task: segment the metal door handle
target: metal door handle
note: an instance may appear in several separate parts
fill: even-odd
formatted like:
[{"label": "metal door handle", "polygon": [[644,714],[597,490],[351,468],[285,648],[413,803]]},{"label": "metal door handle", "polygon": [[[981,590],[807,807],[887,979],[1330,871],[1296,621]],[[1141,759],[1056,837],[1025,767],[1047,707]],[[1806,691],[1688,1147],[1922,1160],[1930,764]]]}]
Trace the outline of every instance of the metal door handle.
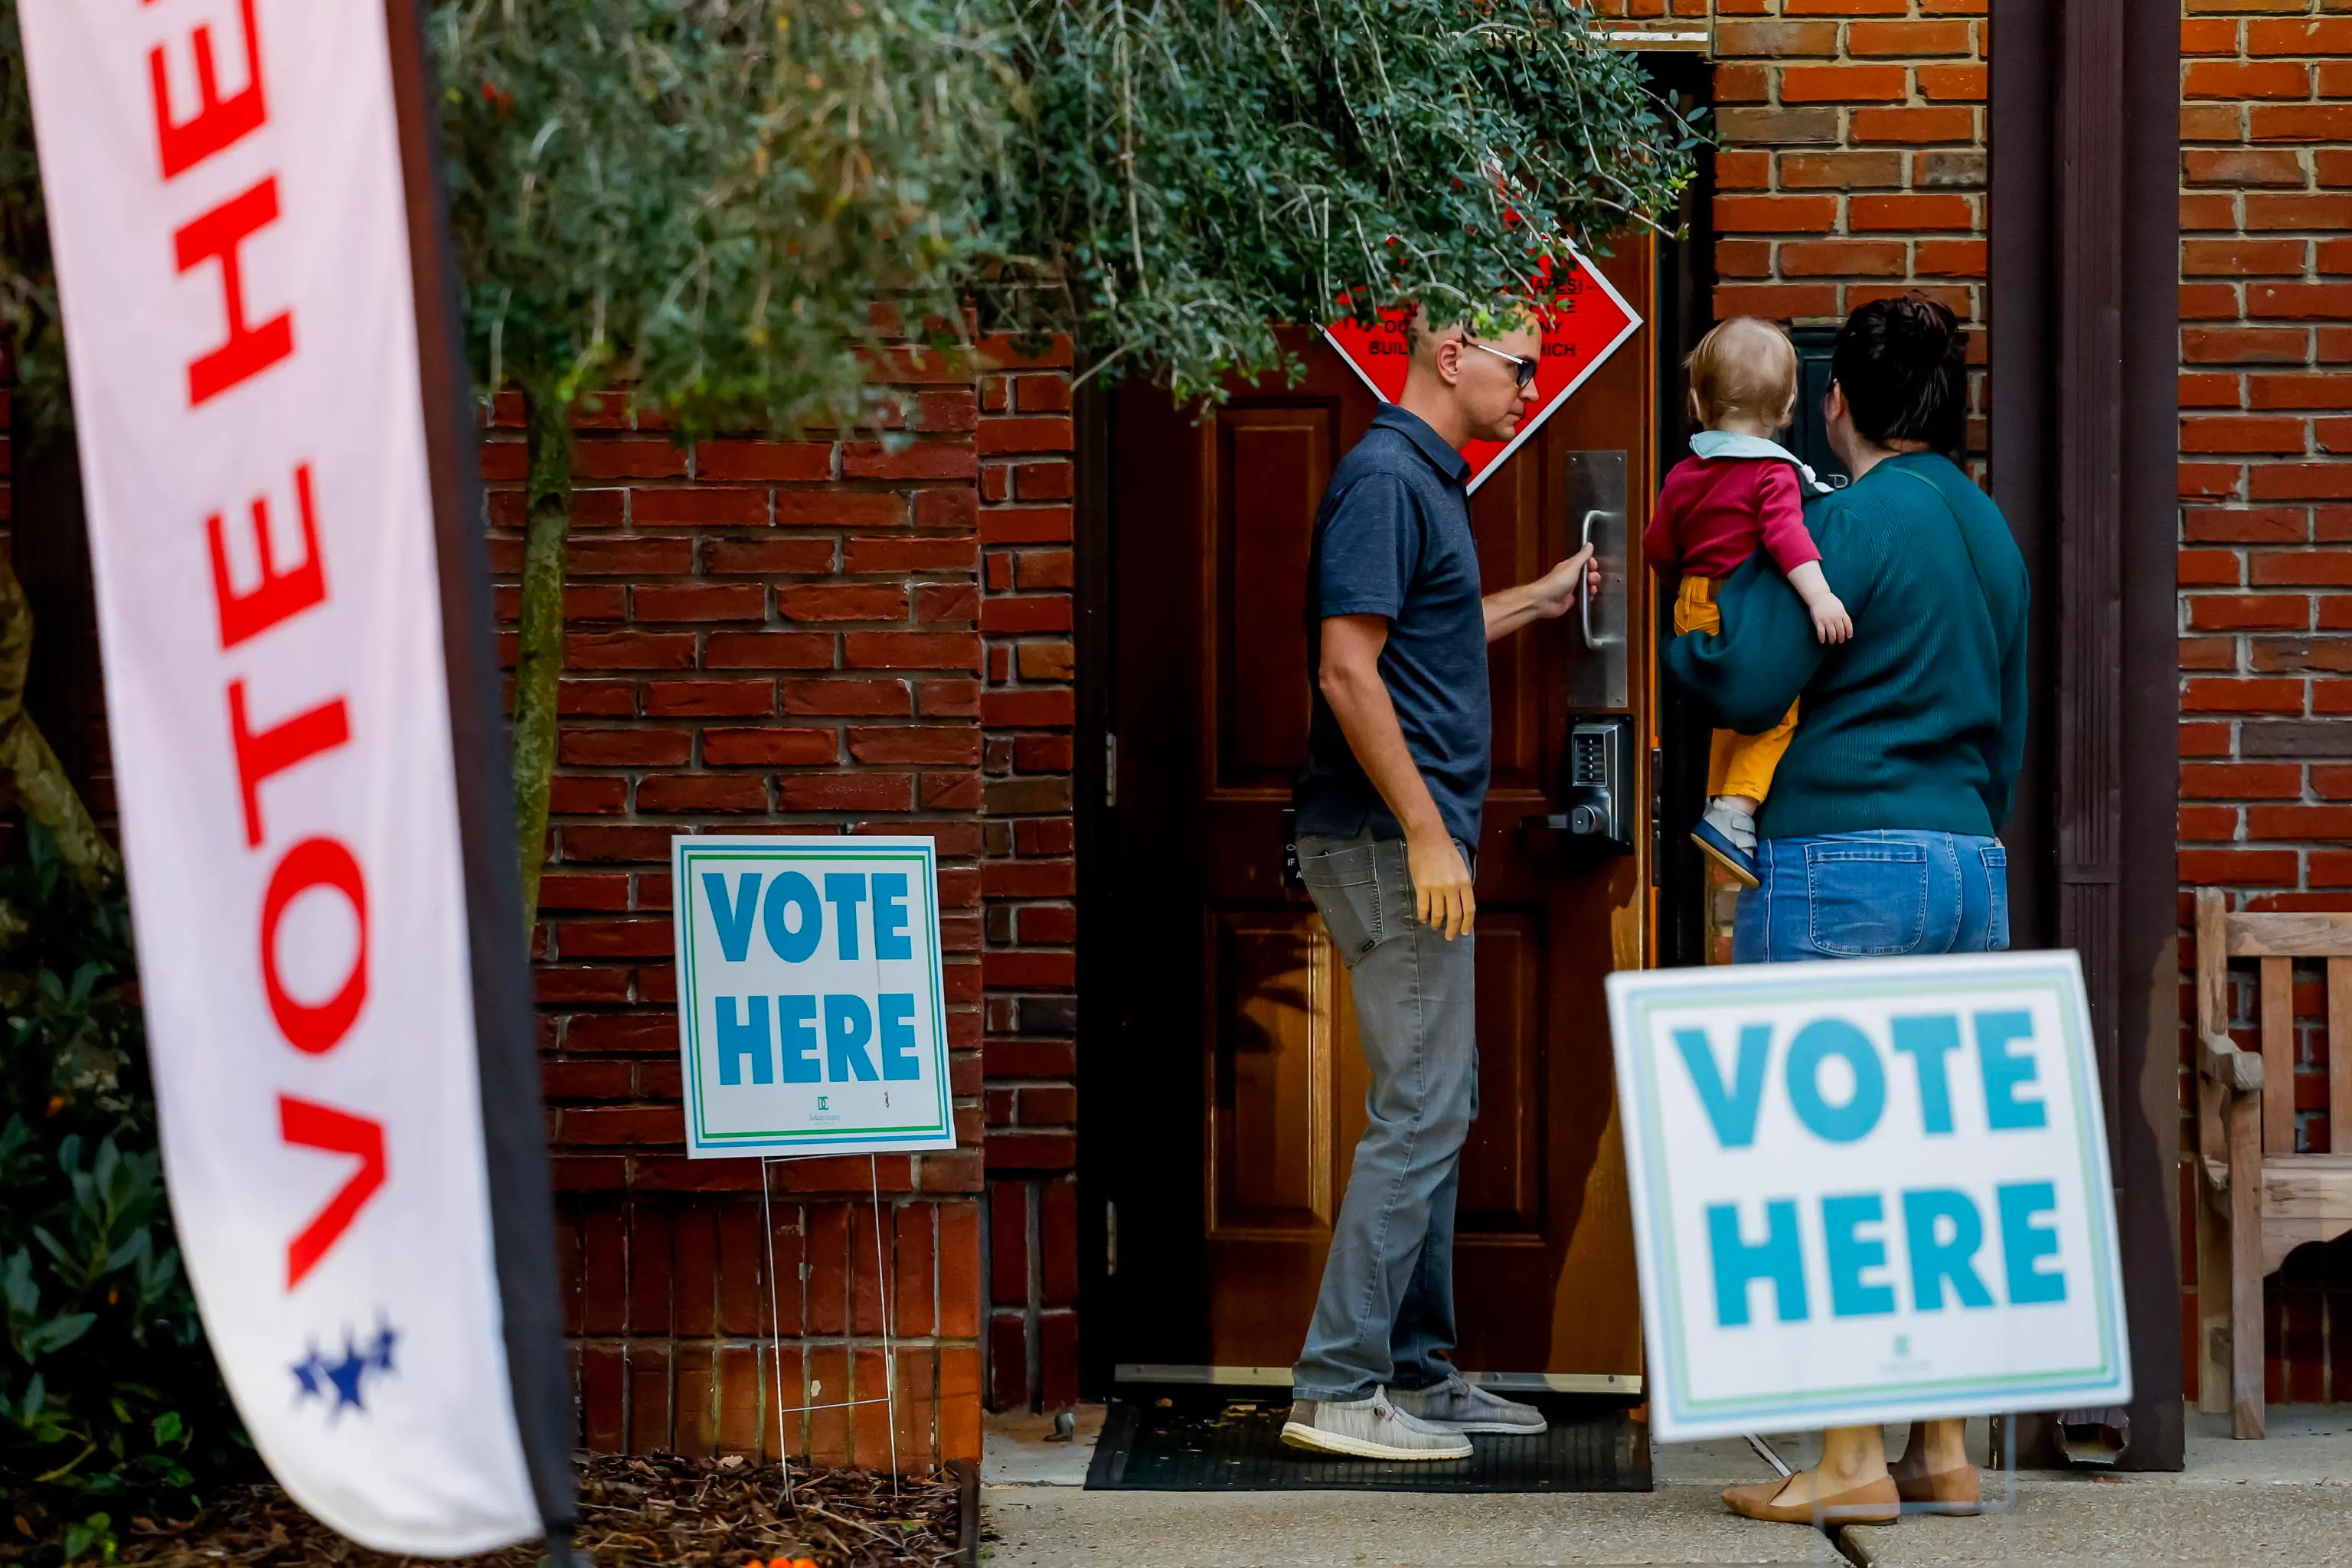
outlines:
[{"label": "metal door handle", "polygon": [[[1575,613],[1577,626],[1559,629],[1567,649],[1564,694],[1570,712],[1625,711],[1632,699],[1630,662],[1631,582],[1605,584],[1609,597],[1596,606],[1587,581],[1572,588],[1580,595]],[[1633,559],[1627,469],[1630,454],[1622,449],[1566,452],[1562,468],[1564,490],[1552,525],[1569,534],[1578,547],[1594,550],[1596,567],[1623,574]]]},{"label": "metal door handle", "polygon": [[[1605,639],[1595,638],[1591,622],[1591,608],[1593,597],[1589,581],[1579,585],[1581,634],[1584,647],[1589,649],[1598,649],[1604,646]],[[1592,529],[1597,520],[1612,515],[1608,510],[1597,509],[1586,512],[1581,525],[1580,550],[1591,546]]]}]

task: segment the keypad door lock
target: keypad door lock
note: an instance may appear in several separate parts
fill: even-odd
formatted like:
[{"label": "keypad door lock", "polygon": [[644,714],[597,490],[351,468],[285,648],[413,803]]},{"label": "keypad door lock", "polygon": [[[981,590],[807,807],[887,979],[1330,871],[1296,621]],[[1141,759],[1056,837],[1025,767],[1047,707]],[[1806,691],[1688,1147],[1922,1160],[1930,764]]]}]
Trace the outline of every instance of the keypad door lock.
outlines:
[{"label": "keypad door lock", "polygon": [[1522,829],[1555,832],[1597,854],[1631,854],[1634,849],[1636,775],[1634,764],[1633,718],[1626,714],[1604,714],[1573,720],[1568,741],[1563,813],[1523,819]]}]

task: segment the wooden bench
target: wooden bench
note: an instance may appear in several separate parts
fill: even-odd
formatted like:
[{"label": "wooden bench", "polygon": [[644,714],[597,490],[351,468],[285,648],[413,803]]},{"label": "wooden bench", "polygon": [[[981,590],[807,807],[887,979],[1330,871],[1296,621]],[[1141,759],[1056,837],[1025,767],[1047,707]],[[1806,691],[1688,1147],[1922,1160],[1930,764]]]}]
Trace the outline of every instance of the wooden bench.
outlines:
[{"label": "wooden bench", "polygon": [[[2352,1152],[2352,912],[2233,914],[2220,891],[2207,888],[2197,894],[2197,1215],[2200,1410],[2231,1413],[2234,1436],[2258,1439],[2265,1435],[2263,1280],[2295,1247],[2352,1232],[2352,1152],[2295,1153],[2293,964],[2296,959],[2326,959],[2329,1059],[2327,1103],[2331,1145]],[[2229,1034],[2228,963],[2241,957],[2259,960],[2259,1053],[2239,1049]]]}]

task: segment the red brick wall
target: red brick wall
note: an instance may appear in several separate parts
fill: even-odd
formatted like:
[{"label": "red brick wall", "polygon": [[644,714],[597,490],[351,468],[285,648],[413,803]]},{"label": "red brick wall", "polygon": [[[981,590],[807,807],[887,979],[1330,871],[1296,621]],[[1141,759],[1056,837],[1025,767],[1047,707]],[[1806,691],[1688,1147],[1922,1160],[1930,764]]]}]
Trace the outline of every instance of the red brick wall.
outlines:
[{"label": "red brick wall", "polygon": [[1719,9],[1728,16],[1734,6],[1716,5],[1715,0],[1591,0],[1590,7],[1601,20],[1601,27],[1619,34],[1621,47],[1637,49],[1660,47],[1655,39],[1703,31],[1711,26],[1711,16]]},{"label": "red brick wall", "polygon": [[[2179,861],[2186,938],[2189,889],[2219,885],[2240,909],[2352,906],[2352,17],[2336,0],[2189,0],[2183,26],[2181,605],[2182,754]],[[2270,1397],[2352,1399],[2352,1245],[2300,1250],[2269,1286]],[[2315,1152],[2347,1146],[2326,1115],[2324,1002],[2314,974],[2299,977],[2298,1146]],[[2253,999],[2241,991],[2236,1021],[2250,1026]],[[2184,989],[2184,1108],[2189,1042]]]},{"label": "red brick wall", "polygon": [[[977,1455],[981,1370],[983,752],[979,396],[971,372],[903,353],[894,367],[908,441],[900,450],[871,439],[722,440],[687,449],[622,415],[583,421],[570,575],[563,723],[536,962],[565,1274],[587,1447],[774,1453],[778,1409],[886,1398],[885,1322],[898,1354],[898,1458],[908,1465]],[[682,1158],[667,863],[673,834],[696,831],[932,833],[939,840],[952,1071],[961,1148],[952,1153],[880,1160],[880,1245],[866,1161],[777,1163],[764,1205],[758,1163]],[[781,1447],[794,1458],[883,1465],[892,1458],[887,1405],[788,1413]],[[505,405],[485,447],[495,565],[503,584],[519,572],[523,454]],[[764,1352],[772,1329],[787,1341],[782,1373]]]},{"label": "red brick wall", "polygon": [[[688,449],[616,405],[580,420],[562,737],[535,961],[565,1296],[585,1446],[888,1464],[976,1458],[990,1349],[1000,1405],[1073,1402],[1076,1384],[1072,603],[1074,492],[1068,349],[989,341],[989,374],[903,352],[887,372],[901,394],[903,447],[869,439],[719,440]],[[933,834],[939,841],[959,1152],[938,1155],[776,1163],[763,1201],[758,1165],[683,1159],[669,934],[668,840],[692,831]],[[503,399],[485,436],[483,456],[500,616],[514,616],[525,468],[517,405]],[[0,422],[0,521],[11,505],[5,422]],[[887,1404],[886,1340],[897,1358],[895,1434]]]},{"label": "red brick wall", "polygon": [[1716,301],[1718,317],[1748,313],[1793,321],[1835,322],[1867,300],[1917,289],[1939,298],[1968,321],[1981,321],[1984,235],[1984,0],[1723,0],[1717,7]]},{"label": "red brick wall", "polygon": [[988,1394],[991,1408],[1066,1406],[1077,1398],[1075,948],[1076,931],[1074,802],[1074,448],[1069,346],[1064,342],[1032,359],[1000,342],[992,356],[1007,369],[982,382],[980,536],[984,551],[981,625],[986,647],[984,774],[984,1043],[989,1264]]},{"label": "red brick wall", "polygon": [[[2183,762],[2180,863],[2183,886],[2224,885],[2247,907],[2352,906],[2352,17],[2303,18],[2272,0],[2194,16],[2184,25],[2182,552]],[[2306,1108],[2298,1121],[2309,1146],[2328,1147],[2325,1109]]]}]

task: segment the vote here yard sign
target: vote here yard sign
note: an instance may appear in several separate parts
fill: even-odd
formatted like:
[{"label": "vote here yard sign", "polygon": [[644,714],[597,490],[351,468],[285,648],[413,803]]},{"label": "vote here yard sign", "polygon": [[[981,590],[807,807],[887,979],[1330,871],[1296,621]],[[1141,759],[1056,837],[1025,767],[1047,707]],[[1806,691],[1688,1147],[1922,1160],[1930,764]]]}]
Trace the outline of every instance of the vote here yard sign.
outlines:
[{"label": "vote here yard sign", "polygon": [[674,918],[688,1149],[690,1157],[791,1156],[951,1149],[955,1141],[949,1079],[933,840],[927,837],[799,838],[767,837],[680,837],[673,839]]},{"label": "vote here yard sign", "polygon": [[1643,1289],[1654,1436],[1676,1442],[1749,1432],[2127,1403],[2130,1377],[2102,1105],[2078,962],[2067,952],[1617,973],[1607,983]]}]

